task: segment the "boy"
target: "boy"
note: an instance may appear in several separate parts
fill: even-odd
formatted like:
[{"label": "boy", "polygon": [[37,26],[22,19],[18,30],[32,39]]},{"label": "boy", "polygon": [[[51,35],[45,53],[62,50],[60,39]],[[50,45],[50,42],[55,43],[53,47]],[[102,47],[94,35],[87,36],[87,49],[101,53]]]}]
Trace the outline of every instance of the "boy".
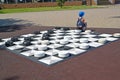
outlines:
[{"label": "boy", "polygon": [[83,33],[85,31],[87,27],[87,23],[86,23],[84,18],[83,17],[85,14],[85,12],[81,11],[80,10],[79,15],[77,22],[77,29],[81,29]]}]

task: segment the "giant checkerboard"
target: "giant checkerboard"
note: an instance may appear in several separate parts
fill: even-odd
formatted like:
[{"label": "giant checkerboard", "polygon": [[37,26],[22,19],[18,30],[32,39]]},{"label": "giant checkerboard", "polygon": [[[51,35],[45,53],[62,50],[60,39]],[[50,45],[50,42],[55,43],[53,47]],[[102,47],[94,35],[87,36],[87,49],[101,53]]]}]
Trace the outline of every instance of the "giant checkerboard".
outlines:
[{"label": "giant checkerboard", "polygon": [[100,47],[109,43],[117,40],[120,39],[120,33],[109,34],[103,33],[98,33],[94,31],[90,30],[85,30],[87,31],[83,32],[81,30],[65,28],[54,28],[54,29],[43,31],[35,31],[34,33],[22,35],[14,37],[2,39],[0,39],[0,47],[3,47],[8,50],[12,52],[13,53],[24,56],[24,57],[29,59],[33,61],[38,63],[42,63],[46,65],[52,65],[63,61],[69,59],[73,58],[71,57],[79,56],[87,51]]}]

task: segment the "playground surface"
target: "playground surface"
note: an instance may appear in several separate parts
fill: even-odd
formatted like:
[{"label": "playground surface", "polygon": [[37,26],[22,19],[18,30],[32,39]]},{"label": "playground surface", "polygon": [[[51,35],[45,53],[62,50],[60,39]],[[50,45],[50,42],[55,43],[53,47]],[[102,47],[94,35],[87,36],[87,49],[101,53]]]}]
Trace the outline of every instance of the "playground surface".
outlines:
[{"label": "playground surface", "polygon": [[[2,49],[0,49],[0,79],[3,80],[43,80],[65,80],[74,80],[72,79],[79,80],[107,80],[107,79],[111,80],[116,79],[114,80],[119,80],[120,78],[120,57],[120,40],[113,42],[106,45],[102,47],[89,51],[84,54],[72,58],[60,63],[53,66],[47,66],[40,64],[34,62],[30,60],[20,56],[12,53],[12,52]],[[9,26],[7,29],[7,26],[5,30],[5,28],[0,28],[3,30],[0,32],[0,36],[3,38],[6,38],[20,35],[35,32],[33,31],[43,30],[47,30],[52,28],[54,27],[39,27],[31,26],[27,27],[17,26]],[[96,32],[105,33],[115,33],[120,32],[120,29],[115,29],[111,28],[105,29],[107,28],[90,28],[91,30],[95,30]]]}]

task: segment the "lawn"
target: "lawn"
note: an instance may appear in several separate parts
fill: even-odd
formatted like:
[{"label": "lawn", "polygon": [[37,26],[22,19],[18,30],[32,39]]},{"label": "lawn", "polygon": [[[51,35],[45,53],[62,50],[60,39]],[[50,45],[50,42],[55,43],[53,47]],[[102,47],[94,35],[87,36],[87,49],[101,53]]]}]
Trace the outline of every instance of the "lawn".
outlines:
[{"label": "lawn", "polygon": [[82,5],[84,6],[63,6],[63,8],[57,7],[46,7],[32,8],[25,8],[11,9],[4,9],[0,10],[0,14],[14,13],[28,12],[35,12],[48,11],[54,11],[67,10],[78,10],[79,9],[80,10],[85,9],[98,8],[98,6],[88,6]]}]

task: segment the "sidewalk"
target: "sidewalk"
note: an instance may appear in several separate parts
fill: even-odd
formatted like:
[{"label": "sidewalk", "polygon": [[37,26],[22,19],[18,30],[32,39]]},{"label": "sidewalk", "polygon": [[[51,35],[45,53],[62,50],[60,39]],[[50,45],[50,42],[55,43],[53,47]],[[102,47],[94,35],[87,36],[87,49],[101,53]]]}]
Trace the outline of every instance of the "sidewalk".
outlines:
[{"label": "sidewalk", "polygon": [[[78,12],[81,10],[69,10],[65,11],[53,11],[39,12],[35,12],[21,13],[5,14],[0,14],[0,26],[11,25],[19,24],[18,25],[24,24],[44,26],[60,26],[67,27],[71,26],[69,27],[75,27],[76,25],[76,21],[78,16]],[[88,9],[84,10],[86,13],[85,17],[88,24],[88,27],[105,28],[120,28],[120,5],[111,5],[113,6],[108,6],[104,8],[94,9]]]}]

